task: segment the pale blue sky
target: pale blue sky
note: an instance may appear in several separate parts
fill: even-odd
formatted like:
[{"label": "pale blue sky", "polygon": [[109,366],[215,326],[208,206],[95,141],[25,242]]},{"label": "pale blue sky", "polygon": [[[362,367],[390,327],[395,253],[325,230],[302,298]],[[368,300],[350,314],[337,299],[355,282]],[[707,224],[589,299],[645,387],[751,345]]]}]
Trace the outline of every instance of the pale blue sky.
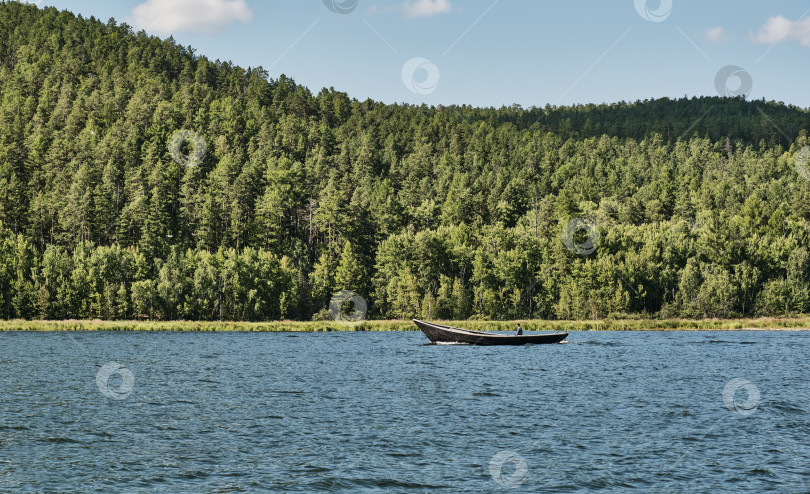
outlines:
[{"label": "pale blue sky", "polygon": [[[334,0],[338,4],[358,2],[355,10],[345,14],[333,13],[322,0],[269,1],[239,0],[44,0],[40,3],[105,20],[112,17],[140,28],[151,15],[149,32],[165,36],[161,29],[171,32],[176,40],[213,59],[230,60],[241,66],[264,66],[273,78],[285,73],[315,92],[330,86],[360,100],[370,98],[390,103],[469,104],[476,106],[531,105],[614,102],[669,96],[717,95],[715,76],[726,65],[737,65],[751,76],[750,98],[782,101],[806,108],[810,106],[807,78],[810,56],[810,4],[804,1],[757,2],[686,0],[650,0],[645,10],[643,0],[582,1],[478,0]],[[403,81],[402,69],[414,56],[426,59],[435,65],[410,64],[422,68]],[[206,17],[201,4],[220,5],[227,10],[215,15],[219,25]],[[732,92],[738,89],[739,79],[732,77],[727,85]],[[428,87],[419,86],[429,77]]]}]

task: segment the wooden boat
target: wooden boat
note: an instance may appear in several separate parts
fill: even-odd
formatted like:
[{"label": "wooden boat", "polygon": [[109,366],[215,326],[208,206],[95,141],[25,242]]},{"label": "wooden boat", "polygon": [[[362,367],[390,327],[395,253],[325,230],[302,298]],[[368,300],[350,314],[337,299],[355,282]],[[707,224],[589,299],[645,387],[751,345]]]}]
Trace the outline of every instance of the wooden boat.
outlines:
[{"label": "wooden boat", "polygon": [[534,335],[520,335],[474,331],[446,326],[414,319],[412,320],[433,344],[444,343],[454,343],[476,345],[515,345],[559,343],[567,337],[568,332]]}]

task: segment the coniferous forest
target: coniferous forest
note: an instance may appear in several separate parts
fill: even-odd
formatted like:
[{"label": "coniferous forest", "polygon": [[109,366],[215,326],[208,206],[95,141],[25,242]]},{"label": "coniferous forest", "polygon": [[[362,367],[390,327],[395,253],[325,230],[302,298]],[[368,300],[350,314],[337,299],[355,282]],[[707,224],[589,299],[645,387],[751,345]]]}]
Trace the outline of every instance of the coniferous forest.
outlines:
[{"label": "coniferous forest", "polygon": [[240,320],[324,318],[331,295],[340,290],[356,291],[368,301],[369,318],[547,318],[783,316],[810,312],[810,183],[807,110],[773,101],[712,97],[649,100],[598,105],[487,108],[411,106],[354,99],[332,88],[314,93],[287,77],[207,59],[189,47],[134,31],[129,26],[13,2],[0,2],[0,318],[56,318]]}]

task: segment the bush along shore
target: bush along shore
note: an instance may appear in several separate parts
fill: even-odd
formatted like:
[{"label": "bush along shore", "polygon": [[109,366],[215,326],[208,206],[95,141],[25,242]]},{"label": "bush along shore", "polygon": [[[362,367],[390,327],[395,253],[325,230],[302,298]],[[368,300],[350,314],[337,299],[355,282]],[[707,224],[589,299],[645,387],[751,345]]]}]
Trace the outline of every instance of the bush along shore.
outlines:
[{"label": "bush along shore", "polygon": [[[353,322],[327,321],[304,322],[290,321],[252,322],[162,321],[118,321],[84,320],[45,321],[8,320],[0,322],[0,332],[17,331],[47,332],[52,331],[143,331],[194,332],[323,332],[346,331],[417,331],[416,327],[410,320],[386,320]],[[511,331],[519,321],[526,331],[548,331],[552,332],[589,331],[680,330],[684,331],[719,330],[810,330],[810,317],[796,318],[718,319],[688,320],[684,319],[669,319],[663,320],[645,319],[562,321],[530,320],[514,321],[444,321],[448,325],[483,331]]]}]

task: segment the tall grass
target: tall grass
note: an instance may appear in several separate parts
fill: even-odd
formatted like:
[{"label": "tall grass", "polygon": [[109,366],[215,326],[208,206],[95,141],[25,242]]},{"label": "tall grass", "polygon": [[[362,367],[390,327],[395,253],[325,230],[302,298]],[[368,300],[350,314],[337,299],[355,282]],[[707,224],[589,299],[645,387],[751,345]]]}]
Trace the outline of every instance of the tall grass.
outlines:
[{"label": "tall grass", "polygon": [[[111,321],[89,320],[39,321],[11,320],[0,322],[0,331],[152,331],[197,332],[320,332],[343,331],[413,331],[418,329],[410,320],[365,321],[358,323],[345,323],[330,321],[302,322],[292,321],[252,322],[146,321]],[[810,329],[810,317],[784,319],[772,318],[746,319],[705,319],[701,320],[667,319],[663,320],[641,319],[566,321],[527,320],[513,321],[447,321],[443,324],[475,330],[492,331],[504,330],[513,331],[518,321],[526,331],[558,332],[607,330],[614,331],[653,330],[742,330],[765,329]]]}]

